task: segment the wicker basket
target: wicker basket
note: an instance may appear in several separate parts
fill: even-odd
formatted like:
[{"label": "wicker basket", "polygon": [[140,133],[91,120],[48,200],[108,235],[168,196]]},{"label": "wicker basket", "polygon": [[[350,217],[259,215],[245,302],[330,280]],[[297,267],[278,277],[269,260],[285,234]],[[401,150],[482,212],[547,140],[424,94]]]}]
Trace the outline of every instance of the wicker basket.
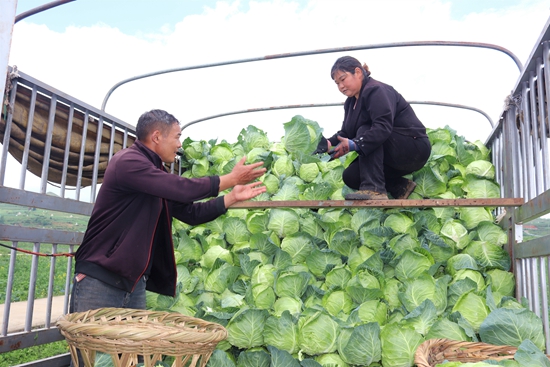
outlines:
[{"label": "wicker basket", "polygon": [[417,367],[433,367],[437,364],[446,361],[457,361],[465,363],[478,362],[489,359],[496,360],[512,360],[517,350],[517,347],[507,346],[500,346],[479,342],[469,342],[446,339],[431,339],[422,343],[418,348],[415,354],[415,363]]},{"label": "wicker basket", "polygon": [[123,308],[103,308],[84,312],[71,313],[61,317],[57,323],[61,333],[67,339],[74,365],[78,367],[77,350],[81,352],[82,359],[85,367],[94,367],[96,352],[108,353],[111,357],[115,367],[123,367],[132,366],[138,363],[138,355],[143,357],[142,363],[147,367],[151,367],[164,356],[170,356],[175,357],[172,367],[204,367],[218,343],[227,337],[227,331],[223,326],[196,318],[186,316],[176,313],[140,310]]}]

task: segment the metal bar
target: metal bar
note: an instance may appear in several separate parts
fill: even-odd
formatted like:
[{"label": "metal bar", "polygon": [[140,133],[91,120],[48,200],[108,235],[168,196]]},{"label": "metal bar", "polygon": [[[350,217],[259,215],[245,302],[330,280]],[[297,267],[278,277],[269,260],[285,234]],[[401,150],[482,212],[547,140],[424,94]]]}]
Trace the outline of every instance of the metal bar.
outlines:
[{"label": "metal bar", "polygon": [[[80,192],[82,185],[82,174],[84,162],[85,152],[85,145],[87,137],[89,117],[89,112],[86,108],[84,115],[81,145],[80,155],[79,159],[77,179],[75,195],[78,201],[80,197]],[[94,199],[91,195],[91,202],[94,203]]]},{"label": "metal bar", "polygon": [[531,280],[532,288],[532,296],[533,310],[537,316],[541,317],[540,293],[539,273],[538,269],[539,261],[539,257],[530,259],[531,266],[531,270],[532,282]]},{"label": "metal bar", "polygon": [[65,191],[66,179],[68,168],[68,164],[70,152],[70,146],[72,131],[74,115],[74,105],[75,104],[71,103],[69,108],[69,112],[67,130],[67,136],[65,145],[63,165],[61,185],[60,189],[61,193],[61,197],[65,198]]},{"label": "metal bar", "polygon": [[[550,105],[547,103],[540,103],[540,107],[544,114],[541,114],[541,119],[540,123],[541,129],[541,140],[543,163],[543,176],[544,188],[545,190],[550,188],[550,168],[548,146],[548,142],[547,138],[548,134],[547,124],[550,117]],[[544,76],[544,94],[544,98],[547,99],[550,97],[550,42],[546,40],[543,44]]]},{"label": "metal bar", "polygon": [[517,208],[514,211],[516,215],[516,223],[526,223],[532,220],[540,217],[546,214],[550,213],[550,189]]},{"label": "metal bar", "polygon": [[504,145],[512,149],[512,160],[510,170],[511,175],[507,175],[506,180],[512,184],[512,190],[511,197],[516,197],[521,196],[522,198],[524,193],[523,188],[523,182],[522,178],[523,170],[523,165],[521,151],[522,144],[520,139],[519,130],[516,126],[516,119],[519,119],[519,108],[514,108],[514,113],[507,122],[510,130],[509,138],[507,140]]},{"label": "metal bar", "polygon": [[51,148],[53,131],[55,116],[56,111],[57,99],[56,95],[52,95],[49,114],[48,125],[46,134],[46,138],[44,150],[44,159],[42,163],[41,184],[41,193],[46,193],[47,191],[48,174],[49,168],[49,164],[51,153]]},{"label": "metal bar", "polygon": [[[56,265],[56,257],[52,256],[50,260],[50,268],[48,285],[47,300],[45,316],[45,327],[47,328],[51,327],[52,302],[53,297],[54,293],[55,269]],[[57,244],[52,244],[52,249],[51,254],[57,254]]]},{"label": "metal bar", "polygon": [[[541,165],[538,127],[539,127],[538,121],[540,121],[537,108],[540,97],[538,93],[538,85],[541,84],[541,80],[535,72],[531,71],[530,74],[529,85],[530,93],[530,105],[531,109],[530,113],[531,131],[531,140],[532,148],[531,152],[533,160],[533,165],[532,169],[534,174],[530,176],[532,180],[531,185],[533,192],[533,198],[543,191],[539,188],[539,179],[541,172]],[[537,71],[540,70],[540,58],[537,63]]]},{"label": "metal bar", "polygon": [[31,98],[29,110],[28,115],[27,126],[24,149],[22,158],[20,176],[19,188],[24,190],[28,161],[28,157],[30,148],[30,144],[32,133],[32,129],[34,120],[34,116],[36,103],[37,90],[36,86],[33,86],[31,94]]},{"label": "metal bar", "polygon": [[542,324],[544,329],[544,333],[546,340],[546,345],[545,350],[550,350],[550,342],[548,339],[549,330],[548,321],[548,285],[547,278],[548,280],[548,256],[540,258],[540,283],[542,312],[541,311]]},{"label": "metal bar", "polygon": [[168,73],[190,70],[219,66],[260,61],[311,55],[352,51],[370,49],[419,46],[450,46],[469,47],[493,49],[504,53],[513,59],[520,73],[523,67],[519,59],[510,51],[502,47],[493,44],[470,42],[440,41],[413,41],[409,42],[404,42],[386,43],[370,45],[352,46],[336,48],[324,49],[290,53],[286,53],[270,55],[245,59],[206,64],[185,67],[181,67],[157,71],[136,76],[121,81],[115,84],[107,93],[103,100],[101,110],[105,111],[106,104],[112,93],[119,87],[129,82],[145,78]]},{"label": "metal bar", "polygon": [[522,298],[527,296],[526,282],[525,280],[527,277],[525,273],[525,259],[519,259],[517,260],[518,264],[518,273],[519,277],[516,277],[516,285],[517,287],[519,281],[519,287],[515,288],[520,290],[519,291],[517,295],[516,294],[517,299],[522,299]]},{"label": "metal bar", "polygon": [[548,283],[549,269],[549,257],[545,257],[541,262],[541,279],[542,299],[543,311],[542,313],[543,325],[546,342],[545,350],[547,351],[550,350],[550,327],[548,299],[548,289],[549,281]]},{"label": "metal bar", "polygon": [[98,122],[96,140],[96,149],[94,157],[93,173],[92,178],[91,192],[90,196],[93,200],[95,202],[97,186],[97,179],[99,168],[100,158],[101,144],[103,129],[103,118],[101,115]]},{"label": "metal bar", "polygon": [[115,123],[111,124],[111,132],[110,137],[109,148],[108,159],[110,160],[112,157],[114,149],[115,134],[116,132]]},{"label": "metal bar", "polygon": [[528,258],[529,259],[523,259],[523,260],[525,264],[526,276],[525,280],[526,286],[526,297],[529,305],[529,309],[534,312],[533,293],[533,286],[532,265],[532,259]]},{"label": "metal bar", "polygon": [[396,200],[309,200],[284,201],[248,201],[236,203],[228,208],[231,209],[254,209],[277,208],[323,208],[378,207],[385,207],[389,208],[394,207],[512,207],[521,205],[523,202],[523,198],[497,198],[493,199],[450,199]]},{"label": "metal bar", "polygon": [[522,168],[523,172],[522,176],[523,180],[523,191],[520,195],[528,200],[532,198],[530,191],[529,178],[530,166],[529,168],[530,160],[529,158],[530,154],[529,145],[528,143],[530,134],[529,133],[529,119],[528,96],[528,86],[527,81],[522,84],[522,102],[521,106],[522,118],[520,118],[520,125],[521,131],[520,140],[522,156],[522,163],[520,167]]},{"label": "metal bar", "polygon": [[36,330],[31,333],[25,332],[16,333],[4,338],[0,338],[0,353],[21,349],[22,344],[26,347],[41,345],[59,341],[64,339],[57,328],[51,328],[49,329],[42,329]]},{"label": "metal bar", "polygon": [[93,208],[93,204],[74,200],[68,200],[50,195],[31,192],[23,190],[6,187],[0,187],[0,202],[5,203],[48,210],[52,210],[81,215],[91,215]]},{"label": "metal bar", "polygon": [[[8,276],[6,288],[6,294],[4,306],[4,311],[2,328],[0,331],[0,336],[4,336],[8,334],[9,319],[11,304],[11,298],[13,289],[15,267],[16,263],[16,255],[17,253],[15,249],[10,250],[10,259],[8,271]],[[17,248],[17,242],[12,242],[12,247]]]},{"label": "metal bar", "polygon": [[38,13],[64,4],[69,2],[76,1],[74,0],[59,0],[44,4],[39,6],[22,13],[17,15],[15,18],[15,22],[13,23],[16,23],[30,16]]},{"label": "metal bar", "polygon": [[[32,327],[32,319],[34,311],[34,305],[35,295],[36,283],[38,268],[38,255],[32,255],[30,275],[28,295],[27,298],[27,309],[25,321],[25,331],[31,331]],[[33,252],[38,253],[40,252],[40,242],[35,242],[33,246]]]},{"label": "metal bar", "polygon": [[514,249],[514,253],[516,258],[520,259],[524,259],[536,257],[546,256],[550,256],[550,248],[548,244],[550,240],[550,234],[545,236],[536,238],[530,240],[515,244]]},{"label": "metal bar", "polygon": [[543,154],[543,140],[545,140],[545,135],[542,135],[542,131],[545,119],[545,114],[544,103],[540,102],[545,100],[544,87],[544,79],[543,75],[544,71],[542,61],[539,57],[537,61],[537,70],[536,81],[537,79],[536,89],[537,99],[533,107],[537,117],[535,120],[534,135],[536,160],[535,162],[537,175],[536,178],[536,193],[537,195],[545,191],[544,184],[544,163],[546,158]]},{"label": "metal bar", "polygon": [[[344,102],[334,102],[336,103],[305,104],[287,105],[267,107],[253,108],[228,112],[209,116],[188,122],[181,127],[181,131],[194,124],[204,121],[226,116],[255,112],[271,111],[285,109],[305,108],[318,107],[326,107],[343,106]],[[493,128],[494,124],[490,116],[480,109],[470,106],[442,102],[430,101],[408,101],[409,104],[436,105],[437,106],[451,107],[475,111],[485,116]]]},{"label": "metal bar", "polygon": [[25,242],[34,242],[57,243],[70,245],[71,244],[79,245],[83,239],[84,233],[80,232],[72,232],[35,228],[27,227],[23,232],[20,226],[0,225],[0,240],[7,240]]},{"label": "metal bar", "polygon": [[[9,144],[11,134],[11,130],[13,115],[12,111],[8,107],[8,114],[4,131],[4,137],[2,145],[2,154],[0,162],[0,186],[4,184],[4,180],[5,178],[7,161]],[[14,78],[12,81],[12,86],[9,105],[13,107],[15,103],[15,100],[17,88],[17,82]]]},{"label": "metal bar", "polygon": [[52,357],[43,359],[15,366],[16,367],[65,367],[71,365],[71,357],[70,353],[66,353]]},{"label": "metal bar", "polygon": [[[64,307],[63,314],[65,314],[69,313],[69,307],[68,309],[70,293],[72,277],[72,268],[73,258],[69,256],[67,263],[66,277],[65,282],[64,303]],[[69,250],[70,254],[75,252],[73,243],[69,246]]]},{"label": "metal bar", "polygon": [[38,92],[51,97],[53,93],[56,95],[58,102],[68,105],[74,104],[76,109],[83,111],[88,110],[89,114],[96,116],[103,116],[108,122],[115,122],[121,126],[125,126],[131,130],[135,127],[93,106],[67,94],[21,71],[17,71],[19,76],[16,81],[21,84],[31,88],[35,85],[38,87]]}]

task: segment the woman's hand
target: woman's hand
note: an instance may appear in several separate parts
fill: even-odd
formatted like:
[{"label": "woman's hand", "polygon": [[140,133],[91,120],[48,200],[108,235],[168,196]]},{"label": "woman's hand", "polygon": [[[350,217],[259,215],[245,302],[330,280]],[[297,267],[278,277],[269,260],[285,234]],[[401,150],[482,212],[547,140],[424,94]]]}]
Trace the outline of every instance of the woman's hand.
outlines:
[{"label": "woman's hand", "polygon": [[266,186],[259,186],[263,183],[258,181],[245,185],[236,185],[230,193],[224,196],[224,203],[226,208],[238,202],[248,200],[253,198],[266,191]]},{"label": "woman's hand", "polygon": [[230,173],[222,176],[220,176],[220,185],[219,190],[220,192],[237,185],[243,185],[248,183],[262,176],[266,172],[266,168],[260,168],[263,164],[263,162],[259,162],[249,165],[245,165],[246,159],[245,155],[235,166]]},{"label": "woman's hand", "polygon": [[334,149],[331,154],[332,158],[336,159],[350,152],[349,143],[349,139],[340,136],[336,136],[340,142]]}]

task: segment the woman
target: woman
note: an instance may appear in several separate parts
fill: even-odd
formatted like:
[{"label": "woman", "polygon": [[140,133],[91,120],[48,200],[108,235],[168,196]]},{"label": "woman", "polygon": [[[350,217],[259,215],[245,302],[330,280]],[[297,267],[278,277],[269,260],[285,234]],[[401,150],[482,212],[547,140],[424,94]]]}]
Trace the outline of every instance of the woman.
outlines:
[{"label": "woman", "polygon": [[416,185],[414,182],[403,177],[423,167],[431,154],[431,146],[424,127],[409,104],[393,87],[373,79],[367,67],[351,56],[344,56],[337,60],[331,70],[331,76],[342,93],[347,96],[344,106],[345,113],[341,130],[329,139],[323,138],[319,145],[327,147],[333,158],[338,158],[352,151],[358,151],[358,156],[343,173],[343,180],[346,185],[358,191],[346,195],[345,200],[379,200],[388,199],[387,192],[395,199],[405,199],[413,192]]}]

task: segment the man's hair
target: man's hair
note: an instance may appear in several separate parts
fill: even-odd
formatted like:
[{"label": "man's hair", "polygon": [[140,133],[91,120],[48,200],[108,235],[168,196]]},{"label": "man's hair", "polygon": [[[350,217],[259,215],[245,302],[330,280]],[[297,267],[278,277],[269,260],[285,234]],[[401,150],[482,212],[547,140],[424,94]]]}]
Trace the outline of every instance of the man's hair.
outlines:
[{"label": "man's hair", "polygon": [[179,125],[179,121],[171,114],[163,110],[156,109],[143,113],[138,120],[136,127],[136,135],[138,140],[144,141],[153,131],[158,130],[164,135],[165,135],[170,131],[172,124],[176,123]]}]

